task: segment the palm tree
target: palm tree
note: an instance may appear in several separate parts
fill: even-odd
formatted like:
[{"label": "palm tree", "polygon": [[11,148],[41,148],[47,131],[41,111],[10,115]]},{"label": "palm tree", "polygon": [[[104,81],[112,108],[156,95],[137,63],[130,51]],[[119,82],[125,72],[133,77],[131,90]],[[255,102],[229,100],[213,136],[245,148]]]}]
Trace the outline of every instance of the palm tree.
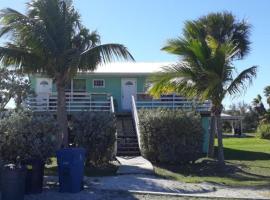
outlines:
[{"label": "palm tree", "polygon": [[[211,13],[196,20],[192,21],[188,21],[185,23],[185,27],[183,31],[184,38],[205,40],[209,36],[213,37],[218,43],[230,42],[238,46],[238,51],[233,55],[232,55],[231,59],[242,59],[248,54],[249,50],[250,42],[249,43],[250,26],[245,20],[239,21],[236,20],[232,13],[228,12],[223,12],[219,13]],[[214,128],[215,127],[211,126],[211,130],[209,139],[208,156],[213,158],[214,154]],[[215,125],[214,124],[214,118],[212,115],[211,120],[211,125]],[[171,52],[169,53],[177,54],[177,50],[175,53]],[[177,49],[177,46],[173,47],[173,48]]]},{"label": "palm tree", "polygon": [[267,102],[270,107],[270,86],[266,86],[264,89],[264,94],[267,99]]},{"label": "palm tree", "polygon": [[234,41],[228,40],[221,42],[215,38],[208,34],[203,38],[199,33],[197,38],[194,33],[199,30],[195,25],[195,30],[191,31],[194,35],[190,37],[187,33],[192,30],[184,30],[184,37],[175,39],[169,40],[167,44],[162,50],[163,50],[169,53],[178,55],[183,60],[176,64],[164,67],[162,72],[158,73],[152,80],[153,82],[153,86],[150,90],[151,95],[158,95],[165,93],[175,92],[190,98],[197,98],[201,100],[212,100],[211,115],[213,119],[211,125],[218,138],[218,159],[220,164],[224,165],[224,156],[223,151],[221,123],[222,102],[226,95],[234,95],[240,93],[246,89],[246,80],[251,84],[253,76],[256,76],[256,66],[254,66],[244,70],[235,77],[236,71],[232,61],[235,56],[240,52],[240,48]]},{"label": "palm tree", "polygon": [[64,0],[31,0],[27,5],[27,12],[25,15],[15,10],[8,8],[1,10],[0,14],[1,24],[0,37],[7,35],[10,41],[0,48],[0,59],[5,66],[14,65],[20,68],[25,72],[38,73],[43,73],[50,77],[55,81],[57,90],[57,117],[61,131],[59,138],[60,144],[67,146],[68,142],[67,119],[65,91],[65,87],[68,81],[79,71],[95,70],[99,64],[110,62],[117,58],[134,60],[132,56],[128,51],[126,47],[120,44],[100,44],[100,37],[96,31],[91,32],[82,25],[80,19],[80,14],[73,8],[72,1]]},{"label": "palm tree", "polygon": [[[270,123],[270,109],[267,110],[265,107],[263,102],[262,99],[261,95],[257,95],[257,97],[253,99],[252,103],[254,107],[256,112],[258,113],[260,120],[261,123]],[[268,86],[266,87],[265,87],[264,91],[265,95],[267,98],[267,103],[269,99],[268,95],[268,92],[269,86]]]},{"label": "palm tree", "polygon": [[252,103],[255,109],[258,113],[259,115],[263,115],[266,111],[264,104],[263,104],[261,95],[257,95],[257,97],[253,99]]},{"label": "palm tree", "polygon": [[229,41],[238,46],[238,50],[233,57],[241,59],[249,53],[250,45],[249,39],[250,31],[250,25],[245,20],[237,21],[233,14],[229,12],[219,12],[217,13],[211,13],[196,20],[192,21],[185,21],[185,27],[183,33],[184,37],[189,38],[198,38],[204,39],[209,35],[213,37],[217,41],[220,43],[225,43],[223,42]]}]

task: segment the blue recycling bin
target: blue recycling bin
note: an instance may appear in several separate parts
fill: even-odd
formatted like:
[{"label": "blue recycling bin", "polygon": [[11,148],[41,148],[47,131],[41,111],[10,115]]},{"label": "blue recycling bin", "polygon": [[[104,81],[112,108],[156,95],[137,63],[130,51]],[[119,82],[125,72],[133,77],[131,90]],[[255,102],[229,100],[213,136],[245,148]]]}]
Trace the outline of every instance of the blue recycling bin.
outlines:
[{"label": "blue recycling bin", "polygon": [[86,151],[82,148],[65,148],[58,151],[57,152],[57,161],[58,167],[59,183],[60,187],[59,191],[61,192],[74,193],[80,192],[83,188],[84,165]]}]

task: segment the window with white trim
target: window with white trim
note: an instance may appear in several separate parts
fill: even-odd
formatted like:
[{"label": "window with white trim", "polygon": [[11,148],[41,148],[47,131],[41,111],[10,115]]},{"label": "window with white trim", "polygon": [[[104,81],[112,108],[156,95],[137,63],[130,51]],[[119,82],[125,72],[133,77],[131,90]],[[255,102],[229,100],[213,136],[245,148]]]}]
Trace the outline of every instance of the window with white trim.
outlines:
[{"label": "window with white trim", "polygon": [[103,79],[94,79],[93,82],[93,88],[104,88],[105,86],[105,80]]}]

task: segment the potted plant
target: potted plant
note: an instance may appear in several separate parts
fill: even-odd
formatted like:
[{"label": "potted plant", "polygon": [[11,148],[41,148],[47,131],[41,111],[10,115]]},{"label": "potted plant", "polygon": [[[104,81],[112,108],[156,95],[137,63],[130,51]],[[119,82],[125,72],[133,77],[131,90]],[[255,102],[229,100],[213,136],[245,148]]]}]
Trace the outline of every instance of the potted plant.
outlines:
[{"label": "potted plant", "polygon": [[[57,144],[56,134],[58,133],[58,127],[54,119],[51,115],[45,114],[41,116],[37,116],[32,113],[33,112],[20,110],[22,111],[14,112],[9,116],[1,120],[0,121],[0,155],[6,164],[12,164],[12,170],[20,171],[20,174],[25,177],[25,193],[38,193],[42,192],[44,168],[45,162],[55,152]],[[11,177],[3,175],[2,182],[8,181]]]}]

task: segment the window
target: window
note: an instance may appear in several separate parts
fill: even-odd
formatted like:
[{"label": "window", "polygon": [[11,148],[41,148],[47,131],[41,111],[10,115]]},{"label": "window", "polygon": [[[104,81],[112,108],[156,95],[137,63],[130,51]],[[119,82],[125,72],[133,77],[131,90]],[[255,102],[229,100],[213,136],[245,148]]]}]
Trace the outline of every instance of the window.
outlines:
[{"label": "window", "polygon": [[65,90],[65,92],[86,92],[86,80],[84,79],[74,79],[72,80],[67,82]]},{"label": "window", "polygon": [[76,92],[85,92],[86,90],[86,80],[84,79],[73,79],[73,91]]},{"label": "window", "polygon": [[133,82],[132,81],[128,81],[124,84],[128,86],[134,85],[133,84]]},{"label": "window", "polygon": [[40,82],[40,85],[45,86],[50,84],[46,81],[44,80]]},{"label": "window", "polygon": [[93,88],[104,88],[105,86],[105,81],[102,79],[94,79],[93,82]]}]

